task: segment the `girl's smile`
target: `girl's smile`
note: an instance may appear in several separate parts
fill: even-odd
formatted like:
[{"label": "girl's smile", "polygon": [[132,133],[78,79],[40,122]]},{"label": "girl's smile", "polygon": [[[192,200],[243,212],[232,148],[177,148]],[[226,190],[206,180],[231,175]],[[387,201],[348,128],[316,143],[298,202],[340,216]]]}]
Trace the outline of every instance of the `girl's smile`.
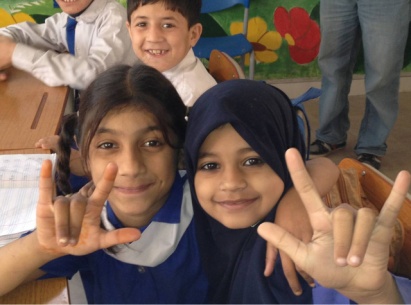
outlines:
[{"label": "girl's smile", "polygon": [[126,187],[114,186],[113,189],[115,191],[121,193],[125,195],[141,195],[151,187],[153,186],[152,182],[151,184],[140,185],[136,187]]},{"label": "girl's smile", "polygon": [[258,200],[258,197],[254,197],[256,198],[247,199],[227,200],[216,200],[215,202],[220,205],[224,208],[228,210],[238,210],[245,209],[249,207]]}]

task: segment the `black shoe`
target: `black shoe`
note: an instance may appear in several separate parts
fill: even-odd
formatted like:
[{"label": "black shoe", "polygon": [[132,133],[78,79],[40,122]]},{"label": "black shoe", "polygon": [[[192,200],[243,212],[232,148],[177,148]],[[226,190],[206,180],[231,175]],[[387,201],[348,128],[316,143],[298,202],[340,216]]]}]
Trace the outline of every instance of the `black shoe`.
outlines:
[{"label": "black shoe", "polygon": [[374,168],[378,170],[380,170],[379,169],[381,165],[381,158],[375,155],[366,153],[361,153],[363,154],[358,155],[357,160],[363,163],[371,165]]},{"label": "black shoe", "polygon": [[343,148],[346,146],[346,142],[341,143],[337,144],[330,144],[317,139],[310,145],[310,155],[320,156],[324,156],[332,152]]}]

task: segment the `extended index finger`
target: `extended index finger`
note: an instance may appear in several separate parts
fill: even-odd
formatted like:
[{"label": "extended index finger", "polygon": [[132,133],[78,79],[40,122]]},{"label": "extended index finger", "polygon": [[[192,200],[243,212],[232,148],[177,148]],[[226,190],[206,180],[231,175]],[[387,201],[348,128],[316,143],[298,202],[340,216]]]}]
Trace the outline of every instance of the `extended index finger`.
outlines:
[{"label": "extended index finger", "polygon": [[103,174],[102,178],[96,183],[95,188],[92,194],[90,195],[87,206],[87,210],[92,213],[95,217],[99,218],[102,208],[110,193],[114,184],[114,181],[117,174],[117,165],[113,163],[109,163],[106,167]]},{"label": "extended index finger", "polygon": [[44,160],[41,167],[39,181],[39,191],[38,206],[38,210],[45,207],[49,208],[52,203],[52,199],[54,194],[54,186],[52,174],[52,164],[51,160]]},{"label": "extended index finger", "polygon": [[298,150],[294,148],[287,149],[287,151],[285,156],[288,168],[295,187],[307,211],[313,227],[315,230],[316,222],[314,218],[318,213],[328,213],[316,188],[312,180],[307,171],[304,163]]},{"label": "extended index finger", "polygon": [[409,172],[404,170],[400,172],[397,176],[392,189],[379,215],[377,224],[386,227],[390,229],[393,227],[400,210],[402,206],[409,189],[411,181],[411,176]]}]

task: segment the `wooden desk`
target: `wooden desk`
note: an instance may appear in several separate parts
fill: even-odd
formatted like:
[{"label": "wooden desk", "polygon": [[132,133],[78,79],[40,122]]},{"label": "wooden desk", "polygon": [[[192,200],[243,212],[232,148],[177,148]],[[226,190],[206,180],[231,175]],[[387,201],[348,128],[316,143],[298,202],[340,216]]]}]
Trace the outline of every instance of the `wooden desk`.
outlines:
[{"label": "wooden desk", "polygon": [[32,148],[30,149],[17,149],[7,150],[9,149],[4,150],[0,149],[0,155],[11,154],[44,154],[51,153],[51,150],[49,150],[38,148]]},{"label": "wooden desk", "polygon": [[[22,71],[15,69],[11,69],[8,80],[4,82],[0,82],[0,154],[46,153],[47,151],[34,148],[34,143],[42,137],[49,136],[57,133],[66,104],[69,90],[67,87],[48,87],[30,75]],[[56,278],[55,279],[39,280],[22,285],[9,293],[0,297],[0,304],[69,304],[69,295],[67,278]]]},{"label": "wooden desk", "polygon": [[8,81],[0,82],[0,150],[33,149],[36,141],[43,137],[56,134],[59,128],[67,101],[69,91],[69,87],[49,87],[44,84],[27,73],[16,69],[10,69]]},{"label": "wooden desk", "polygon": [[69,298],[68,285],[67,279],[63,278],[57,278],[51,279],[39,280],[25,284],[24,284],[5,295],[0,297],[0,304],[70,304]]}]

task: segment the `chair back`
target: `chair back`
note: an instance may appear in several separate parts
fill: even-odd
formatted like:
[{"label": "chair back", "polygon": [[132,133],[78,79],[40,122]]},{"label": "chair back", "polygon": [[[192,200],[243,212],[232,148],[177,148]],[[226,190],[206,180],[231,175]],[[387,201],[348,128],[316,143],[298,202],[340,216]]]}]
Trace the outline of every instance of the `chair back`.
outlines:
[{"label": "chair back", "polygon": [[[388,266],[390,271],[397,275],[404,276],[411,279],[411,196],[408,192],[397,219],[397,223],[393,233],[393,238],[390,247],[390,257]],[[382,173],[376,170],[370,166],[362,163],[354,159],[344,158],[338,165],[340,169],[352,169],[356,171],[363,193],[361,197],[374,205],[377,210],[380,211],[391,190],[393,185],[393,181]]]},{"label": "chair back", "polygon": [[245,79],[244,73],[240,65],[232,58],[227,54],[218,50],[212,50],[210,58],[208,68],[209,72],[214,78],[218,82],[220,82],[232,79]]},{"label": "chair back", "polygon": [[229,8],[239,4],[243,5],[246,9],[248,9],[250,5],[250,0],[202,0],[202,4],[201,13],[211,13],[221,11]]},{"label": "chair back", "polygon": [[245,55],[249,54],[250,58],[249,71],[249,78],[254,79],[255,61],[255,55],[253,45],[247,38],[247,34],[249,17],[249,8],[251,0],[202,0],[201,14],[206,14],[223,11],[240,4],[244,8],[243,25],[243,29],[242,33],[231,35],[213,36],[201,37],[193,49],[195,55],[200,58],[210,59],[211,53],[215,48],[233,58],[241,56],[241,67],[244,71],[245,63]]}]

